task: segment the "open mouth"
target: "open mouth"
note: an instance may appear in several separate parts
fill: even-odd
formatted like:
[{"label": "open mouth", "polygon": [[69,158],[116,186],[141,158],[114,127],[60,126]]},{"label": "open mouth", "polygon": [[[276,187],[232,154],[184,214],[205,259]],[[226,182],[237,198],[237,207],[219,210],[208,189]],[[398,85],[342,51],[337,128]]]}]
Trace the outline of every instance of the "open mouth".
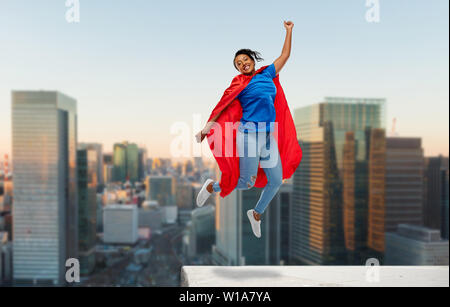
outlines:
[{"label": "open mouth", "polygon": [[244,71],[245,70],[249,69],[250,66],[249,65],[245,65],[244,67]]}]

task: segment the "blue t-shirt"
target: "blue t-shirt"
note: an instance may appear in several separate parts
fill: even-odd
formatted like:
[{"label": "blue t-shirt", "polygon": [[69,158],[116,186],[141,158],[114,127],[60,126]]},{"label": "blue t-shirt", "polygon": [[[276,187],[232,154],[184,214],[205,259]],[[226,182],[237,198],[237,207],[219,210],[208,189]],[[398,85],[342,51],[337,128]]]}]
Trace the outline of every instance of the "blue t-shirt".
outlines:
[{"label": "blue t-shirt", "polygon": [[[273,63],[260,73],[255,75],[246,87],[237,97],[240,101],[243,113],[239,127],[239,131],[243,131],[245,130],[249,132],[260,131],[273,131],[273,123],[275,122],[276,114],[274,104],[275,97],[277,91],[272,79],[276,77],[276,71]],[[258,127],[258,123],[263,122],[265,123],[262,129]]]}]

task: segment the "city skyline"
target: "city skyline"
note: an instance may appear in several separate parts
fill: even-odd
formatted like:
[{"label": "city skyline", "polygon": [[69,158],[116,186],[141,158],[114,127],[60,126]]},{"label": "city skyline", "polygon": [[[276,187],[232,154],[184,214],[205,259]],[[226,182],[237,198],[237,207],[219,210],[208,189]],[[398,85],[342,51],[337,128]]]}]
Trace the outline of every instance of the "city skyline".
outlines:
[{"label": "city skyline", "polygon": [[[202,0],[159,2],[136,0],[131,3],[109,0],[44,0],[38,1],[2,0],[0,8],[0,287],[93,287],[179,287],[200,285],[223,286],[363,286],[414,285],[448,286],[449,240],[449,75],[448,0],[346,0],[227,1],[223,2]],[[216,105],[212,118],[230,91],[233,97],[247,90],[257,110],[273,103],[277,114],[274,132],[245,136],[246,159],[234,160],[241,144],[227,129],[230,121],[239,121],[241,110],[234,104],[218,120],[209,137],[199,144],[195,137]],[[233,54],[242,47],[249,58],[256,50],[265,58],[250,69],[275,63],[277,96],[270,102],[263,86],[272,80],[252,80],[246,89],[235,81],[250,82],[232,66]],[[262,163],[276,146],[277,166]],[[380,278],[379,266],[401,265],[387,274]],[[242,114],[258,113],[242,104]],[[257,142],[258,152],[254,152],[250,139]],[[325,275],[315,269],[323,265]],[[265,270],[252,271],[258,265]]]},{"label": "city skyline", "polygon": [[[432,5],[425,1],[380,1],[380,23],[368,23],[365,18],[367,8],[364,1],[355,0],[338,3],[329,0],[318,3],[310,1],[285,1],[282,5],[261,1],[256,11],[252,3],[231,2],[225,3],[196,2],[156,3],[137,1],[133,7],[111,1],[81,2],[80,23],[67,23],[65,19],[66,7],[47,0],[31,9],[28,1],[2,1],[0,13],[0,40],[3,46],[0,51],[0,106],[2,113],[0,125],[0,155],[11,154],[11,92],[17,90],[56,90],[78,99],[79,142],[95,142],[103,144],[104,152],[112,152],[113,144],[127,140],[147,148],[149,157],[170,157],[171,125],[177,121],[185,122],[193,129],[193,115],[200,114],[203,124],[233,77],[238,74],[232,65],[232,57],[239,48],[250,48],[260,51],[265,60],[256,66],[268,65],[280,54],[284,35],[282,20],[294,20],[293,45],[291,56],[280,77],[291,111],[323,101],[325,96],[386,98],[387,135],[391,130],[394,117],[398,137],[422,137],[425,156],[448,155],[448,1],[434,1]],[[232,22],[217,15],[235,16]]]}]

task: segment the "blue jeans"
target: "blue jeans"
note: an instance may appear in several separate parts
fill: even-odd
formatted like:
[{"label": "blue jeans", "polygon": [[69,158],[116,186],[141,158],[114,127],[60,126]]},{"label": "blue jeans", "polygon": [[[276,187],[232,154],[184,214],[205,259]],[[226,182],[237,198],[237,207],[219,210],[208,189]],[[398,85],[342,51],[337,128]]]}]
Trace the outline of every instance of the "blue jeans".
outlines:
[{"label": "blue jeans", "polygon": [[[282,167],[277,144],[272,132],[245,132],[237,131],[236,141],[239,155],[240,171],[240,177],[237,185],[235,189],[240,190],[247,190],[253,187],[256,179],[259,162],[267,177],[268,181],[262,192],[260,197],[254,209],[257,213],[262,214],[279,189],[282,183]],[[213,189],[216,192],[221,192],[219,182],[214,182]]]}]

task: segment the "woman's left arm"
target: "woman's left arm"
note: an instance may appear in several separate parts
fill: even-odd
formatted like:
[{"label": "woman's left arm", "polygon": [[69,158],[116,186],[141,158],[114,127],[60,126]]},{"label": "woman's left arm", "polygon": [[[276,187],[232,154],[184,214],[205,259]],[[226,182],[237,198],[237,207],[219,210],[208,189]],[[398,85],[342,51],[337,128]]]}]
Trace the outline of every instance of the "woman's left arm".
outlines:
[{"label": "woman's left arm", "polygon": [[286,27],[286,36],[284,44],[282,51],[281,56],[274,61],[275,70],[277,75],[281,70],[287,61],[290,55],[291,48],[292,32],[294,24],[291,20],[287,22],[285,20],[284,25],[285,29]]}]

